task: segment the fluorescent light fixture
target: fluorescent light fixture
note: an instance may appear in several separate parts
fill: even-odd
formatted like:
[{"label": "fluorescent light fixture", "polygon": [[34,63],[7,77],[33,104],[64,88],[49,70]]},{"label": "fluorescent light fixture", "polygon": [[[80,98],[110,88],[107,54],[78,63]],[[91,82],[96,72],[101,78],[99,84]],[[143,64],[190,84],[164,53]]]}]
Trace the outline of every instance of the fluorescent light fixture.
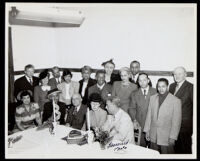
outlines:
[{"label": "fluorescent light fixture", "polygon": [[37,26],[56,27],[80,27],[80,26],[83,22],[85,18],[82,13],[81,11],[67,10],[65,10],[57,8],[53,8],[37,9],[33,10],[29,9],[29,10],[22,9],[20,10],[15,7],[11,7],[11,11],[9,13],[9,23],[12,25],[22,25]]}]

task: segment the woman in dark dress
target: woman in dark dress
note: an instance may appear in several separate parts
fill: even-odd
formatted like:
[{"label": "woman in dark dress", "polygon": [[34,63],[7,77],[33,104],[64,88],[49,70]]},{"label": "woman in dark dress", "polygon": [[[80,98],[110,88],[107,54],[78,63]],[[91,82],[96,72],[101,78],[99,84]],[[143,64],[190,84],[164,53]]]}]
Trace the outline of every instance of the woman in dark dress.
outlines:
[{"label": "woman in dark dress", "polygon": [[102,67],[103,66],[106,73],[105,75],[105,79],[106,83],[111,84],[109,85],[114,85],[112,84],[116,81],[121,81],[121,79],[119,73],[114,73],[115,63],[114,65],[113,59],[111,59],[107,61],[102,63]]}]

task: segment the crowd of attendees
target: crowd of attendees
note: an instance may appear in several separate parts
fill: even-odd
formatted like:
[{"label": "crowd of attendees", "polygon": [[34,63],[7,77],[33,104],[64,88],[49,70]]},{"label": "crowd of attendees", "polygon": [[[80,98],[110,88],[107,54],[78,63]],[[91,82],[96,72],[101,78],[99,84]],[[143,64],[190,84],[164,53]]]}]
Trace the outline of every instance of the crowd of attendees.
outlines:
[{"label": "crowd of attendees", "polygon": [[[148,74],[140,71],[140,64],[137,60],[130,63],[130,68],[126,67],[121,68],[118,72],[114,72],[115,65],[112,59],[102,63],[104,70],[97,70],[94,80],[91,78],[92,68],[87,65],[81,68],[82,79],[78,82],[73,80],[73,75],[70,70],[64,69],[61,76],[60,67],[54,66],[51,71],[47,70],[42,71],[37,78],[34,75],[34,66],[30,64],[25,67],[25,75],[14,82],[14,94],[17,105],[15,115],[15,125],[11,133],[24,130],[38,126],[40,126],[46,122],[53,120],[53,105],[55,105],[56,120],[61,125],[81,130],[87,130],[87,117],[86,113],[88,108],[90,109],[89,113],[91,129],[108,131],[110,136],[117,140],[124,142],[127,141],[136,145],[134,134],[134,129],[141,129],[140,136],[139,145],[143,147],[148,147],[158,151],[162,154],[191,154],[192,137],[193,129],[193,85],[186,80],[187,73],[184,67],[176,67],[173,72],[175,82],[169,85],[167,78],[159,78],[154,89]],[[50,79],[50,72],[52,72],[53,77]]]}]

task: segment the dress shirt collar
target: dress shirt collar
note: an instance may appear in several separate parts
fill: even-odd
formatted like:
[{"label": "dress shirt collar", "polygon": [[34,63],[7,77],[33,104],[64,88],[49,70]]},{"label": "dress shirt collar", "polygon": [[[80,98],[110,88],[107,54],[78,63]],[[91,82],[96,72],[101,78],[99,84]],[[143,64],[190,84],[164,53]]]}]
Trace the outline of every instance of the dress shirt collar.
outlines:
[{"label": "dress shirt collar", "polygon": [[74,108],[77,108],[77,112],[78,112],[81,106],[81,105],[78,106]]},{"label": "dress shirt collar", "polygon": [[144,90],[146,90],[146,96],[148,93],[149,89],[149,85],[145,88],[141,88],[143,94],[144,94]]},{"label": "dress shirt collar", "polygon": [[97,87],[101,89],[102,90],[105,84],[104,82],[104,84],[100,86],[100,84],[99,86],[97,82]]},{"label": "dress shirt collar", "polygon": [[33,83],[33,79],[32,76],[30,79],[27,75],[25,75],[25,76],[29,83],[30,81],[31,78],[31,80]]},{"label": "dress shirt collar", "polygon": [[186,80],[183,81],[176,84],[178,84],[178,88],[180,88],[185,81]]},{"label": "dress shirt collar", "polygon": [[58,80],[61,84],[61,77],[57,77],[59,78],[55,78],[58,84]]},{"label": "dress shirt collar", "polygon": [[139,75],[139,73],[138,73],[134,76],[132,76],[132,79],[136,81],[134,82],[136,82]]}]

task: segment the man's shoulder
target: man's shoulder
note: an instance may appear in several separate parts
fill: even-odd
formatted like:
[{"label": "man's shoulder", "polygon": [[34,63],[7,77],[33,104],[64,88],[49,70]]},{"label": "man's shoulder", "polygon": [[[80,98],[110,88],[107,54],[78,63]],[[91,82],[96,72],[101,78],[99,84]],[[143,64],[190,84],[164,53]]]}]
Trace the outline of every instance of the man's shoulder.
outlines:
[{"label": "man's shoulder", "polygon": [[179,102],[182,101],[177,97],[170,93],[169,92],[168,97],[172,100],[170,101]]},{"label": "man's shoulder", "polygon": [[25,80],[26,79],[25,76],[23,76],[21,77],[17,79],[16,79],[15,83],[18,83]]},{"label": "man's shoulder", "polygon": [[39,78],[35,76],[33,76],[33,79],[39,81]]},{"label": "man's shoulder", "polygon": [[149,87],[149,92],[150,90],[151,95],[153,95],[157,93],[157,90],[155,88],[151,87]]},{"label": "man's shoulder", "polygon": [[193,84],[190,82],[186,80],[185,82],[188,87],[193,88]]}]

